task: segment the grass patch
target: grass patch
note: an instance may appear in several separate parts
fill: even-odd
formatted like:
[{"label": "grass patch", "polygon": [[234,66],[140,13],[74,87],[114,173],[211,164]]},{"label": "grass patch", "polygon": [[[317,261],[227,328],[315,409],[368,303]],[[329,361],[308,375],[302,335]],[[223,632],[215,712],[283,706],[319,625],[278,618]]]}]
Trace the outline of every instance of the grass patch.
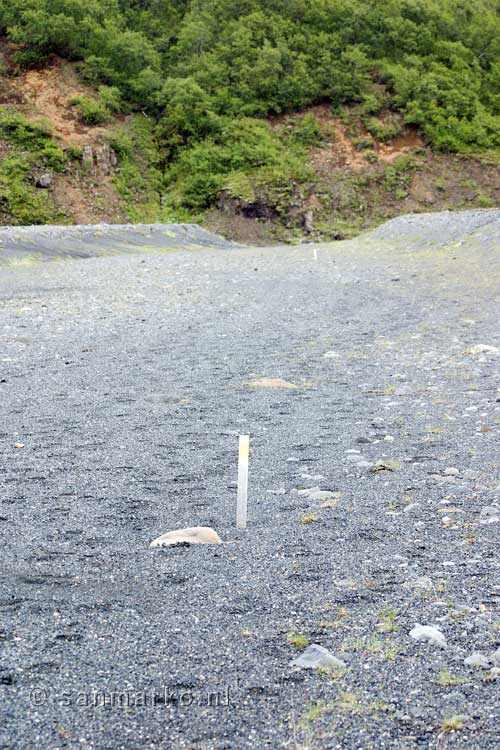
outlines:
[{"label": "grass patch", "polygon": [[287,634],[286,638],[287,642],[295,648],[300,649],[305,649],[309,645],[309,641],[308,637],[304,634],[299,633],[292,631]]}]

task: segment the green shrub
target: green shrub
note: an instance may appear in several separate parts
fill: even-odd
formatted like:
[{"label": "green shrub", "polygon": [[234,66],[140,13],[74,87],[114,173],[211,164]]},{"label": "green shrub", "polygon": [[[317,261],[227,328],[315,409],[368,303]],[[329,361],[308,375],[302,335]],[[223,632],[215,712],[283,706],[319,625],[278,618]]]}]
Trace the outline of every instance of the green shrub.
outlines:
[{"label": "green shrub", "polygon": [[109,144],[117,156],[119,169],[113,180],[115,187],[123,202],[124,207],[131,221],[150,222],[158,221],[160,215],[160,199],[162,188],[162,177],[159,168],[159,154],[155,140],[153,124],[141,115],[133,115],[128,122],[114,130],[109,139]]},{"label": "green shrub", "polygon": [[104,104],[98,99],[85,96],[79,96],[71,99],[71,104],[77,109],[79,117],[84,124],[91,126],[100,125],[106,123],[109,119],[109,112]]},{"label": "green shrub", "polygon": [[27,120],[13,110],[5,107],[0,113],[0,136],[17,148],[30,155],[30,162],[34,165],[43,166],[55,171],[63,171],[66,160],[64,153],[54,142],[51,137],[50,128],[46,122],[31,122]]},{"label": "green shrub", "polygon": [[388,96],[380,93],[367,92],[363,97],[361,109],[361,113],[364,115],[377,115],[387,106],[388,100]]},{"label": "green shrub", "polygon": [[361,137],[352,139],[352,143],[356,151],[370,150],[374,149],[375,145],[372,139],[364,137]]},{"label": "green shrub", "polygon": [[226,119],[219,133],[204,139],[183,150],[165,175],[169,189],[167,200],[171,207],[186,207],[197,212],[208,207],[223,190],[231,191],[232,196],[246,199],[258,192],[275,207],[284,205],[294,182],[307,179],[311,174],[306,165],[304,148],[296,143],[290,143],[289,136],[283,139],[264,121],[251,118],[243,118],[232,121]]},{"label": "green shrub", "polygon": [[386,142],[400,135],[402,128],[401,122],[393,121],[386,121],[375,118],[371,118],[366,121],[365,126],[370,134],[379,141]]},{"label": "green shrub", "polygon": [[312,146],[318,144],[323,140],[323,136],[320,123],[315,115],[311,113],[309,113],[304,116],[295,124],[290,133],[290,138],[296,143],[302,146]]},{"label": "green shrub", "polygon": [[401,154],[395,158],[393,162],[393,166],[396,172],[400,173],[404,173],[413,170],[417,167],[417,163],[414,157],[410,154]]},{"label": "green shrub", "polygon": [[492,198],[490,198],[487,194],[481,193],[477,196],[476,201],[480,208],[490,208],[495,207],[495,203]]},{"label": "green shrub", "polygon": [[79,146],[71,144],[66,147],[65,152],[66,156],[70,159],[74,161],[78,161],[82,159],[83,153],[83,149]]},{"label": "green shrub", "polygon": [[116,86],[107,86],[101,85],[98,89],[99,101],[108,112],[115,114],[119,114],[125,111],[125,107],[120,89]]}]

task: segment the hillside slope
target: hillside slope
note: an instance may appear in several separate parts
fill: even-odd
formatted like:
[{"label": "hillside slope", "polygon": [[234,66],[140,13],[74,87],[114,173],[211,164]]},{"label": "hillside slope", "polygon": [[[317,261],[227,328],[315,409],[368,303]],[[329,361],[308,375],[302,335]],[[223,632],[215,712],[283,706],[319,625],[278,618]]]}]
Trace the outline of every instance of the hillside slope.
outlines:
[{"label": "hillside slope", "polygon": [[2,224],[125,222],[195,222],[239,241],[258,243],[348,237],[403,212],[491,207],[500,203],[500,18],[496,1],[476,2],[381,0],[368,5],[358,0],[320,0],[316,3],[246,0],[236,5],[226,0],[209,2],[98,0],[92,3],[45,0],[0,4],[0,216]]}]

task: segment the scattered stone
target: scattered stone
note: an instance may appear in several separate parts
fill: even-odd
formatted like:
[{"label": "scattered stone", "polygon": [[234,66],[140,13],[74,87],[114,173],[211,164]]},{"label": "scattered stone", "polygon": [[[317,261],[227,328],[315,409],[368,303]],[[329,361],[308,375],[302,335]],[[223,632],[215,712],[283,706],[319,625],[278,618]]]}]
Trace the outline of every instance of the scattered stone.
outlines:
[{"label": "scattered stone", "polygon": [[394,468],[391,466],[387,464],[383,463],[379,463],[371,466],[370,471],[372,473],[378,473],[384,471],[394,472]]},{"label": "scattered stone", "polygon": [[298,389],[298,386],[281,378],[273,378],[263,377],[247,382],[243,384],[255,388],[271,388],[294,389]]},{"label": "scattered stone", "polygon": [[443,516],[441,519],[441,523],[443,527],[448,528],[452,527],[456,525],[456,523],[454,519],[448,516]]},{"label": "scattered stone", "polygon": [[429,591],[434,589],[434,585],[432,581],[429,577],[425,576],[419,576],[421,577],[411,578],[403,583],[403,588],[414,590],[422,590]]},{"label": "scattered stone", "polygon": [[495,354],[500,353],[500,349],[494,346],[482,344],[479,344],[474,346],[470,349],[470,353],[474,355],[479,354],[489,354],[487,353]]},{"label": "scattered stone", "polygon": [[444,474],[448,476],[456,476],[460,473],[458,469],[454,467],[449,467],[444,470]]},{"label": "scattered stone", "polygon": [[304,213],[303,220],[305,230],[308,234],[312,234],[314,232],[313,217],[313,210],[309,210]]},{"label": "scattered stone", "polygon": [[210,527],[190,527],[168,532],[157,538],[150,543],[150,547],[172,546],[178,544],[221,544],[222,540],[214,529]]},{"label": "scattered stone", "polygon": [[339,494],[331,491],[322,490],[318,487],[314,487],[307,489],[299,490],[297,494],[301,496],[306,497],[311,500],[321,502],[334,500],[339,498]]},{"label": "scattered stone", "polygon": [[331,668],[344,669],[347,667],[346,663],[333,655],[330,651],[318,644],[310,644],[302,654],[291,662],[291,665],[307,669],[324,668]]},{"label": "scattered stone", "polygon": [[457,712],[464,707],[467,702],[466,697],[459,691],[453,691],[446,694],[442,698],[444,706],[447,711],[453,711]]},{"label": "scattered stone", "polygon": [[373,463],[370,462],[365,460],[360,460],[362,461],[357,462],[356,466],[361,469],[366,469],[370,470],[373,466]]},{"label": "scattered stone", "polygon": [[481,509],[480,516],[480,523],[483,525],[499,522],[500,520],[500,509],[495,506],[485,506]]},{"label": "scattered stone", "polygon": [[395,438],[391,435],[387,435],[384,437],[384,441],[389,442],[394,442]]},{"label": "scattered stone", "polygon": [[320,506],[321,509],[336,509],[338,504],[336,500],[326,500],[328,501],[322,503]]},{"label": "scattered stone", "polygon": [[412,390],[410,386],[406,385],[400,385],[402,386],[398,386],[394,392],[395,397],[396,396],[406,396],[411,394]]},{"label": "scattered stone", "polygon": [[442,648],[446,648],[446,639],[442,632],[434,626],[422,625],[417,624],[410,632],[410,635],[414,640],[419,641],[423,640],[428,642],[432,645]]},{"label": "scattered stone", "polygon": [[415,502],[408,504],[403,510],[404,513],[410,513],[418,510],[422,507],[421,506],[419,502]]},{"label": "scattered stone", "polygon": [[472,667],[488,669],[490,665],[490,660],[484,655],[475,651],[474,653],[465,659],[464,660],[464,665]]}]

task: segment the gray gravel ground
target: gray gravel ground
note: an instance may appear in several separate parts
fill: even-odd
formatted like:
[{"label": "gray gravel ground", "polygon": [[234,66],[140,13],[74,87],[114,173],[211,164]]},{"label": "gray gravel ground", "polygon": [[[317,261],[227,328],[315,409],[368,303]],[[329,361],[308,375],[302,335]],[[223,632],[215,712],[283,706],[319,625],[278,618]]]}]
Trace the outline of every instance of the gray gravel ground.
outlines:
[{"label": "gray gravel ground", "polygon": [[[0,274],[1,531],[0,626],[0,748],[168,750],[384,748],[495,748],[500,740],[500,584],[498,546],[500,491],[500,353],[474,346],[500,347],[500,210],[397,218],[366,238],[328,245],[270,248],[207,247],[6,267]],[[251,434],[249,528],[239,532],[234,527],[237,433]],[[150,550],[149,541],[172,528],[211,524],[226,544]],[[348,666],[345,670],[307,670],[289,665],[303,650],[295,632],[324,647]],[[416,624],[437,627],[447,641],[444,648],[409,637]],[[35,229],[23,249],[4,236],[5,255],[30,258]],[[335,493],[329,509],[299,490],[316,487]],[[263,377],[284,379],[298,388],[263,388],[247,384]],[[59,239],[46,230],[41,246],[59,254]],[[113,238],[122,253],[126,230]],[[483,666],[463,664],[475,652]],[[99,249],[112,231],[100,228]],[[188,244],[201,244],[194,227]]]}]

